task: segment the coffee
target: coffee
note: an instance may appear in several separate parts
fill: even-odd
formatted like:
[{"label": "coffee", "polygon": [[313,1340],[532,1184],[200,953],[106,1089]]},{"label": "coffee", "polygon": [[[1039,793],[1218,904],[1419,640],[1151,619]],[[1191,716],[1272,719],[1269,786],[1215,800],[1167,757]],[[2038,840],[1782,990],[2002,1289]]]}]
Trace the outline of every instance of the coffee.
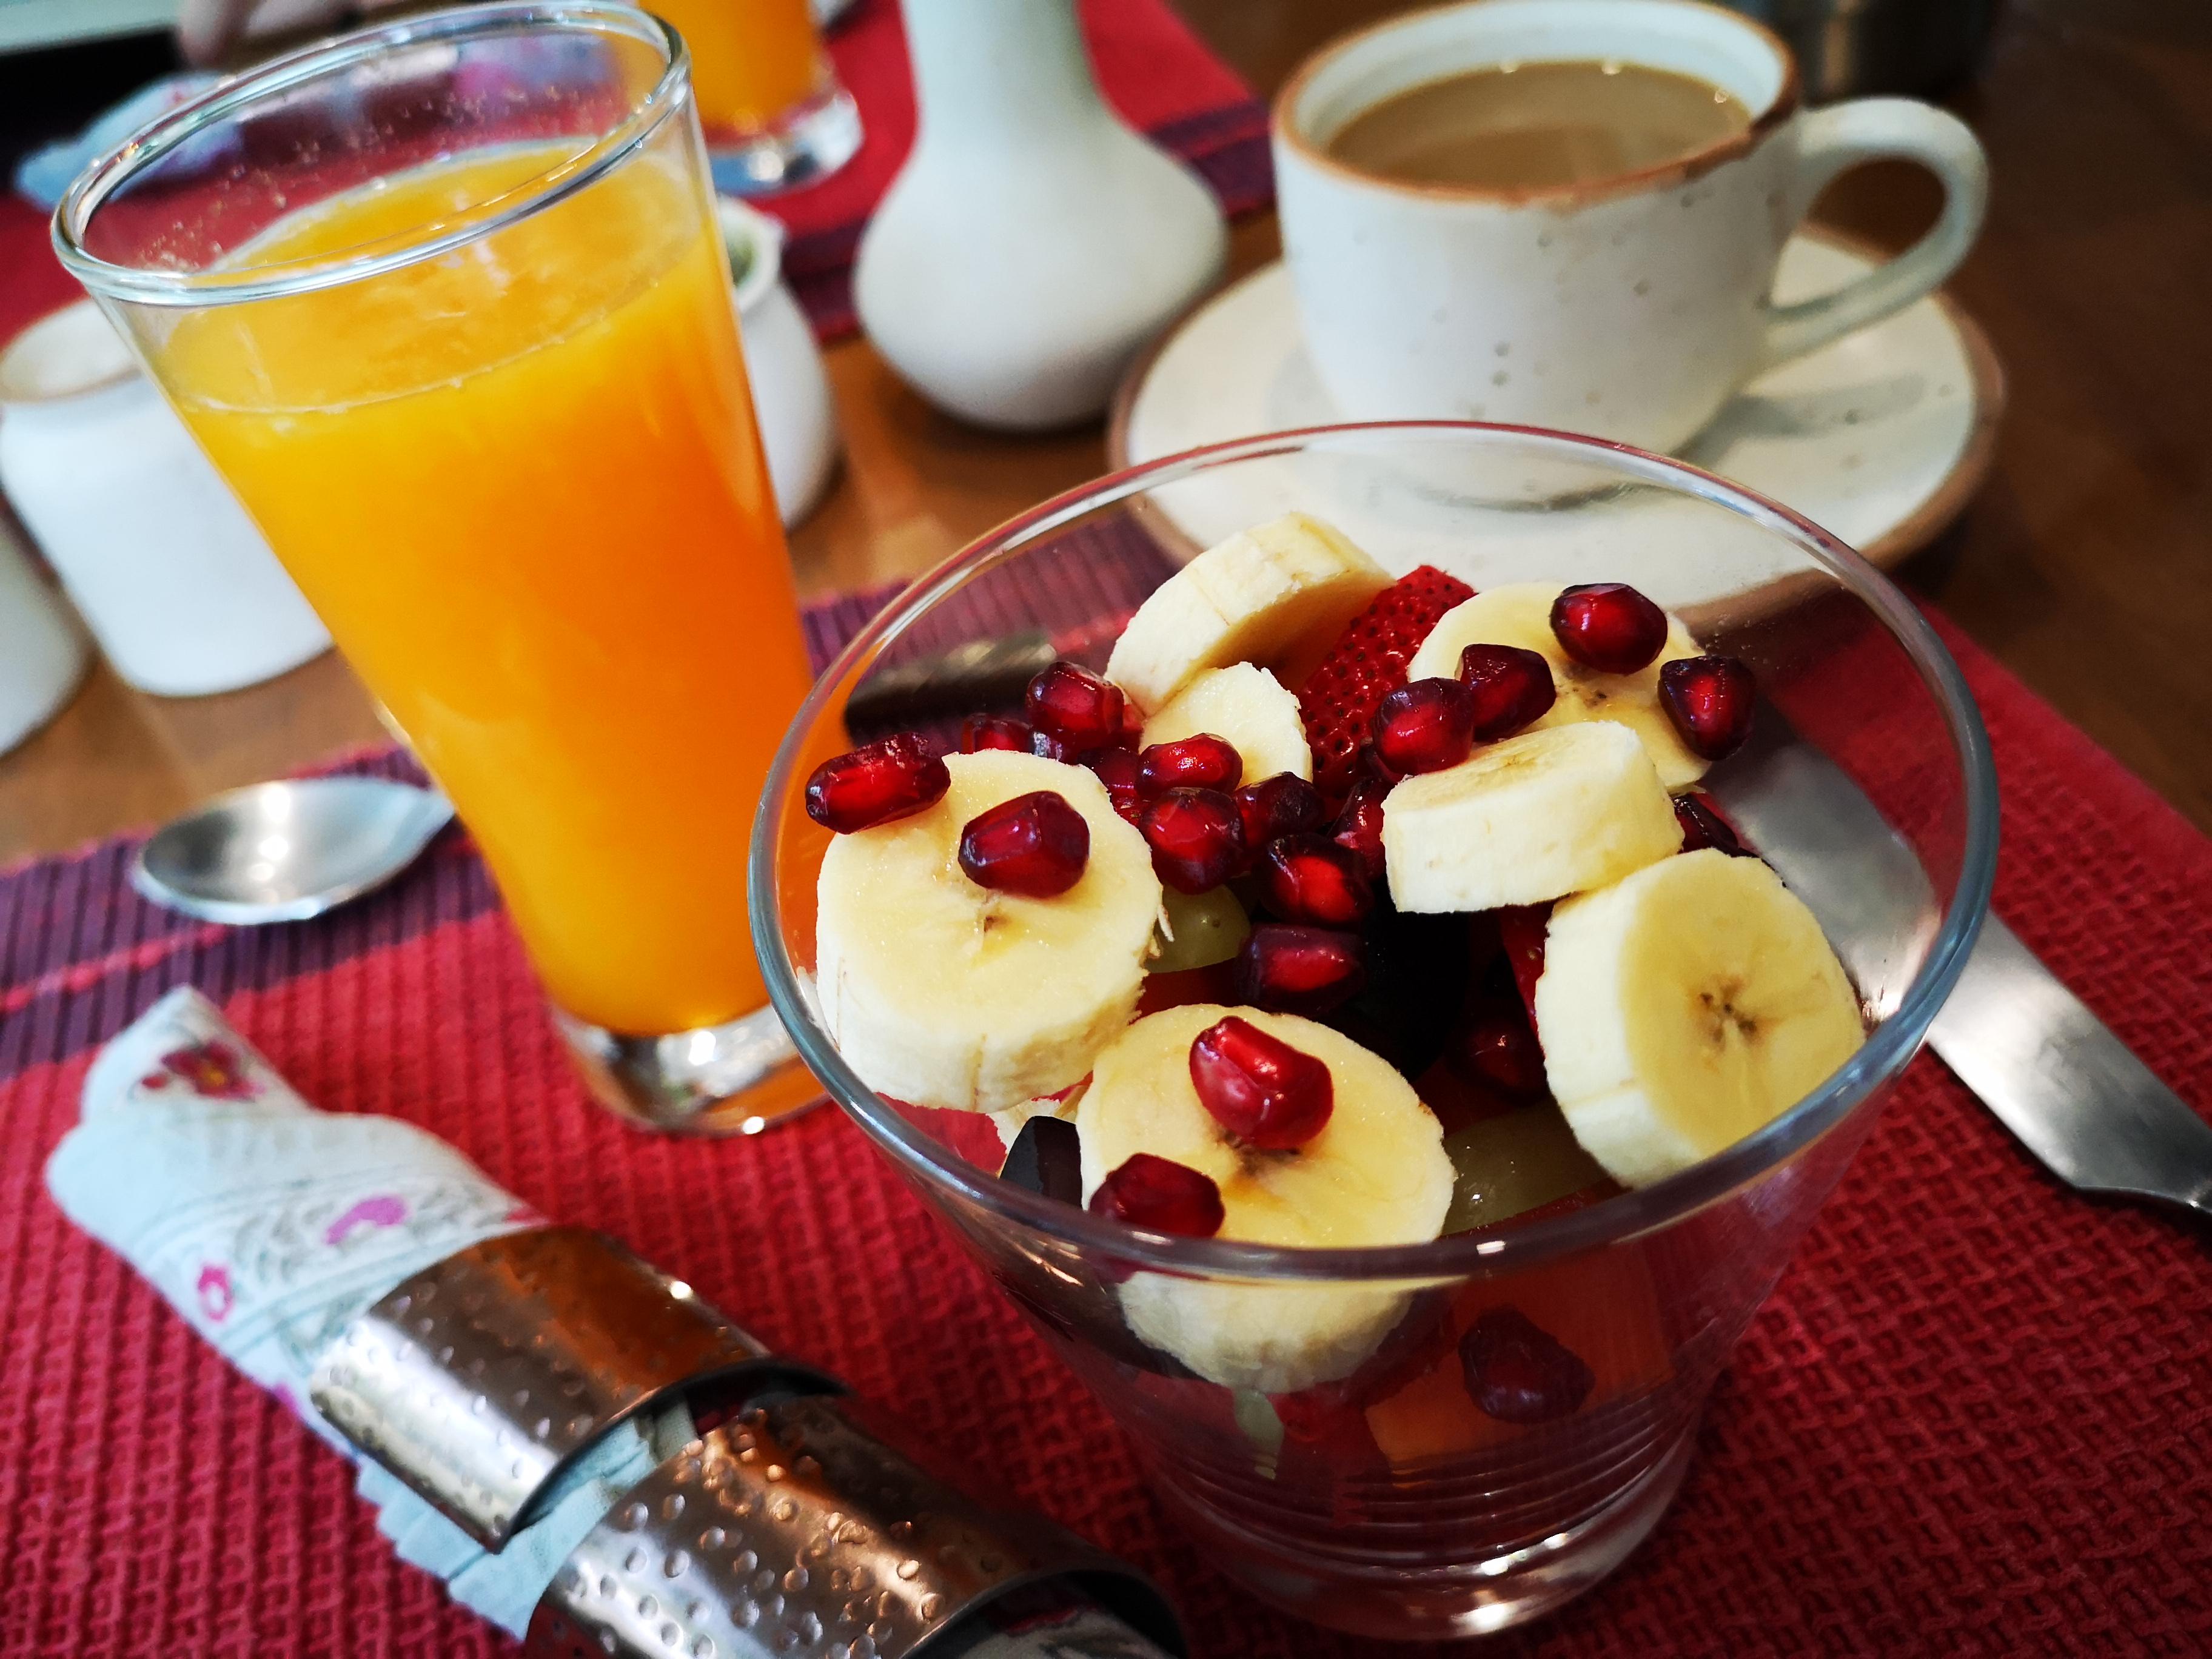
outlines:
[{"label": "coffee", "polygon": [[1487,66],[1410,88],[1362,112],[1327,143],[1329,155],[1359,170],[1410,183],[1508,191],[1547,189],[1618,176],[1674,161],[1749,129],[1751,112],[1726,90],[1687,76],[1636,64],[1576,60]]}]

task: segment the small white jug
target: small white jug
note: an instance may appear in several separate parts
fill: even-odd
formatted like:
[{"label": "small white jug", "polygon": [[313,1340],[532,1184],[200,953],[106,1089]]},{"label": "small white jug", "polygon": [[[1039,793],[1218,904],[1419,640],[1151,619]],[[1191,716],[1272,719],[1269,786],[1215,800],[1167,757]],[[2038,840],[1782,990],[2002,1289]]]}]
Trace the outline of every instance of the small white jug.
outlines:
[{"label": "small white jug", "polygon": [[1197,176],[1128,128],[1099,96],[1070,0],[904,0],[903,11],[916,91],[919,125],[914,149],[865,231],[854,272],[855,306],[868,335],[893,368],[924,398],[978,425],[1025,430],[1061,426],[1101,412],[1127,363],[1151,337],[1218,278],[1227,238],[1219,204]]},{"label": "small white jug", "polygon": [[782,524],[790,528],[812,511],[831,478],[841,448],[834,404],[822,356],[805,316],[780,274],[784,229],[775,218],[726,197],[717,197],[716,206],[725,249],[729,259],[754,412]]},{"label": "small white jug", "polygon": [[286,672],[330,647],[330,637],[234,496],[98,311],[88,300],[63,308],[23,331],[0,356],[0,483],[118,674],[142,690],[169,696],[231,690]]}]

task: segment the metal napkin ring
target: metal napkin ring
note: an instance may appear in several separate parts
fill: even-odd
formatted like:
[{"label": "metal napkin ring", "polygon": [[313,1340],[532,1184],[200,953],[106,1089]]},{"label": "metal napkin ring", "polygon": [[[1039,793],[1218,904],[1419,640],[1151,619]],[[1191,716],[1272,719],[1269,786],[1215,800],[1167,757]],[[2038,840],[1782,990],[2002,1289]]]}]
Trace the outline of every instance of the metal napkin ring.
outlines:
[{"label": "metal napkin ring", "polygon": [[313,1402],[327,1421],[489,1550],[500,1550],[568,1463],[609,1429],[684,1386],[751,1367],[815,1389],[836,1387],[826,1377],[774,1360],[751,1335],[611,1238],[586,1229],[550,1226],[483,1241],[447,1257],[401,1284],[349,1324],[320,1359],[309,1384]]},{"label": "metal napkin ring", "polygon": [[902,1659],[932,1648],[933,1638],[996,1596],[1041,1579],[1066,1578],[1169,1654],[1188,1651],[1170,1607],[1142,1576],[1036,1515],[983,1504],[926,1471],[868,1425],[866,1407],[848,1397],[787,1397],[752,1407],[692,1442],[625,1495],[570,1556],[538,1605],[525,1640],[529,1659]]}]

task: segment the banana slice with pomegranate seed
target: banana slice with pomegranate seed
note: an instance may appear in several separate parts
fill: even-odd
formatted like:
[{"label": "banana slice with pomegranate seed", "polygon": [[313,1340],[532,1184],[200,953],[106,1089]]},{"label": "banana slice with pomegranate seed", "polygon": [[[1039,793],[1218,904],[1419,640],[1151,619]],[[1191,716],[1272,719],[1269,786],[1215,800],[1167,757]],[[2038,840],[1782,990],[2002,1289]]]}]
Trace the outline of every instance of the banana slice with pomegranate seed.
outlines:
[{"label": "banana slice with pomegranate seed", "polygon": [[1550,1085],[1574,1135],[1613,1177],[1630,1186],[1650,1184],[1701,1161],[1764,1127],[1819,1086],[1863,1045],[1865,1030],[1858,998],[1812,914],[1765,863],[1709,848],[1662,860],[1613,885],[1562,902],[1553,910],[1534,1003]]},{"label": "banana slice with pomegranate seed", "polygon": [[[1077,1112],[1086,1202],[1109,1173],[1141,1152],[1199,1170],[1218,1185],[1224,1216],[1218,1238],[1318,1249],[1411,1243],[1437,1237],[1450,1201],[1453,1175],[1437,1119],[1389,1063],[1333,1030],[1305,1019],[1248,1008],[1196,1004],[1164,1011],[1137,1022],[1102,1053]],[[1212,1382],[1269,1393],[1286,1392],[1346,1375],[1367,1358],[1402,1315],[1404,1292],[1328,1285],[1204,1282],[1140,1272],[1120,1286],[1130,1328]],[[1200,1035],[1231,1016],[1327,1066],[1333,1103],[1318,1133],[1289,1150],[1259,1151],[1230,1133],[1201,1100],[1192,1075],[1191,1048]]]},{"label": "banana slice with pomegranate seed", "polygon": [[[943,797],[920,813],[832,839],[817,880],[817,991],[824,1024],[847,1060],[872,1089],[919,1106],[991,1111],[1018,1106],[1075,1085],[1134,1012],[1163,896],[1143,837],[1115,812],[1103,787],[1089,769],[1014,751],[995,750],[944,757],[952,781]],[[1088,853],[1073,885],[1045,898],[989,889],[968,876],[960,861],[963,829],[989,808],[1040,790],[1055,793],[1079,814],[1088,830]]]},{"label": "banana slice with pomegranate seed", "polygon": [[1384,799],[1382,837],[1390,897],[1402,913],[1469,912],[1534,903],[1606,885],[1680,850],[1683,832],[1645,746],[1632,729],[1610,720],[1585,722],[1528,732],[1483,747],[1455,767],[1404,779]]},{"label": "banana slice with pomegranate seed", "polygon": [[1252,783],[1287,773],[1309,781],[1312,775],[1312,759],[1297,700],[1270,672],[1246,662],[1201,672],[1145,721],[1140,742],[1147,747],[1201,733],[1220,736],[1236,748],[1243,762],[1243,783]]},{"label": "banana slice with pomegranate seed", "polygon": [[1550,709],[1534,722],[1531,731],[1600,720],[1626,726],[1642,739],[1663,783],[1670,791],[1684,788],[1702,775],[1709,765],[1682,741],[1659,698],[1659,671],[1667,661],[1698,655],[1701,648],[1679,618],[1668,615],[1666,641],[1653,662],[1632,674],[1605,673],[1576,660],[1563,648],[1550,623],[1551,609],[1561,589],[1553,584],[1513,584],[1486,590],[1445,613],[1414,654],[1407,668],[1407,678],[1457,678],[1464,647],[1479,642],[1516,647],[1537,652],[1551,664],[1559,696]]},{"label": "banana slice with pomegranate seed", "polygon": [[1339,531],[1303,514],[1293,513],[1237,534],[1202,553],[1157,588],[1133,615],[1113,648],[1106,674],[1147,710],[1159,710],[1203,671],[1245,661],[1273,670],[1285,684],[1296,686],[1328,651],[1344,626],[1391,582],[1386,571]]}]

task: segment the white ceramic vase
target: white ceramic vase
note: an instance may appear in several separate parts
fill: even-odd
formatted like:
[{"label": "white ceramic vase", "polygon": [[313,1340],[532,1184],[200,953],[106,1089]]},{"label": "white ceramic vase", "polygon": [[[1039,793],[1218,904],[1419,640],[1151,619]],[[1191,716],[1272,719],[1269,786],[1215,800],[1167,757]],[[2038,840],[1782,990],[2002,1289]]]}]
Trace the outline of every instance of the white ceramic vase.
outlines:
[{"label": "white ceramic vase", "polygon": [[1217,279],[1225,258],[1226,231],[1218,202],[1196,175],[1125,125],[1100,97],[1077,25],[1073,0],[902,0],[919,112],[915,145],[863,235],[854,277],[858,314],[878,351],[920,394],[957,416],[984,426],[1042,429],[1093,416],[1104,408],[1126,364],[1154,333]]}]

